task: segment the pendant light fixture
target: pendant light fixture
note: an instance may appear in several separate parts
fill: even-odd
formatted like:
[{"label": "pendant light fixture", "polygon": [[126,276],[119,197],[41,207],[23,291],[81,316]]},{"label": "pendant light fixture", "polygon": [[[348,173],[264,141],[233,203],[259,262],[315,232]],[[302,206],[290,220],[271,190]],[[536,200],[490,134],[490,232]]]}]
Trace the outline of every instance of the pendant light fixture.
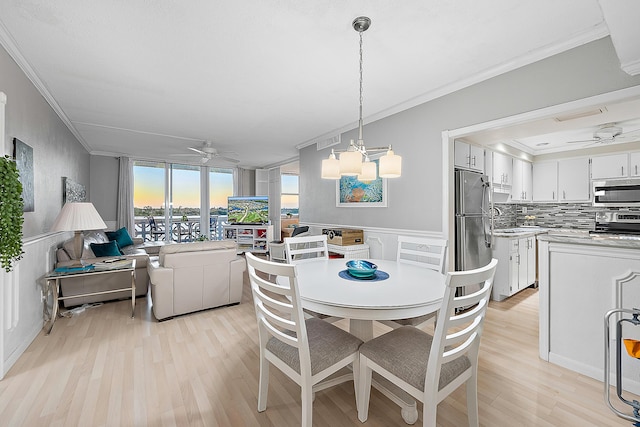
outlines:
[{"label": "pendant light fixture", "polygon": [[[328,158],[322,161],[321,177],[325,179],[338,179],[342,176],[356,176],[361,181],[374,181],[377,177],[375,163],[370,161],[369,153],[387,151],[379,160],[379,176],[383,178],[395,178],[401,176],[401,156],[394,154],[391,145],[384,147],[366,148],[363,139],[363,120],[362,116],[363,94],[363,54],[362,43],[363,37],[362,33],[370,27],[372,21],[367,17],[358,17],[352,23],[353,28],[359,33],[360,42],[359,47],[359,82],[360,86],[358,138],[357,143],[352,139],[347,150],[332,150]],[[336,153],[339,153],[339,158],[336,158]]]}]

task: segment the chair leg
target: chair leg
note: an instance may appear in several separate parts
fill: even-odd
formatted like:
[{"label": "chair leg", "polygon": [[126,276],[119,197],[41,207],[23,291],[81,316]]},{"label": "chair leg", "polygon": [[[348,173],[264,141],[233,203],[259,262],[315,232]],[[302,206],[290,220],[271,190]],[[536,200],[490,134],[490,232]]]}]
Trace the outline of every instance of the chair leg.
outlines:
[{"label": "chair leg", "polygon": [[477,369],[472,367],[472,374],[470,378],[466,381],[465,388],[466,386],[467,409],[469,424],[470,427],[478,427],[479,425],[478,405],[477,394]]},{"label": "chair leg", "polygon": [[301,425],[303,427],[312,427],[313,401],[314,395],[312,386],[310,384],[306,385],[301,385],[301,392],[302,414]]},{"label": "chair leg", "polygon": [[260,359],[260,374],[259,381],[258,404],[258,412],[262,412],[266,410],[268,393],[269,373],[269,362],[261,354]]},{"label": "chair leg", "polygon": [[354,392],[356,404],[356,409],[360,408],[359,407],[358,405],[359,399],[359,390],[360,368],[360,364],[359,355],[356,357],[352,363],[353,380],[354,386]]},{"label": "chair leg", "polygon": [[436,427],[437,411],[437,396],[427,396],[423,404],[423,427]]},{"label": "chair leg", "polygon": [[367,364],[368,359],[364,356],[360,355],[360,359],[358,363],[359,367],[357,396],[356,399],[358,411],[358,419],[364,423],[368,418],[368,412],[369,406],[372,375],[372,371]]}]

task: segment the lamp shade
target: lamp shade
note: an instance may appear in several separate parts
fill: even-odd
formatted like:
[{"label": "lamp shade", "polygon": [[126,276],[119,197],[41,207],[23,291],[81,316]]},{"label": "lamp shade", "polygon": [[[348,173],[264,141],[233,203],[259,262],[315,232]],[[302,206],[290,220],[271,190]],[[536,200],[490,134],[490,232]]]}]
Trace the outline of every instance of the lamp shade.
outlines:
[{"label": "lamp shade", "polygon": [[326,179],[340,179],[341,175],[340,174],[340,164],[338,159],[336,159],[335,154],[332,153],[327,159],[322,160],[321,178]]},{"label": "lamp shade", "polygon": [[372,162],[367,159],[362,165],[362,173],[357,176],[357,179],[362,182],[366,182],[373,181],[377,178],[377,172],[376,163]]},{"label": "lamp shade", "polygon": [[339,159],[340,171],[341,175],[350,176],[355,176],[362,173],[362,154],[357,151],[347,151],[340,154]]},{"label": "lamp shade", "polygon": [[51,231],[72,231],[93,230],[106,229],[107,227],[92,203],[88,202],[70,202],[65,204],[53,225]]},{"label": "lamp shade", "polygon": [[401,156],[394,154],[393,150],[389,149],[385,155],[380,158],[379,165],[379,173],[380,177],[385,178],[396,178],[401,176],[401,170],[402,160]]}]

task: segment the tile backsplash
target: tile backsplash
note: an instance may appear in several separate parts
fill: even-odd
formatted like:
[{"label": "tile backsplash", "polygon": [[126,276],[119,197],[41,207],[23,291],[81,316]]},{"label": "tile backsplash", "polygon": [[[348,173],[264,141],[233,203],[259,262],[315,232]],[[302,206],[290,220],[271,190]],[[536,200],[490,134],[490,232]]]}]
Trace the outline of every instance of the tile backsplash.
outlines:
[{"label": "tile backsplash", "polygon": [[[621,210],[640,213],[640,208],[611,208],[595,207],[588,203],[519,203],[515,204],[495,204],[495,208],[499,211],[494,211],[494,229],[521,226],[525,223],[525,216],[535,216],[534,224],[546,228],[568,228],[590,230],[595,230],[595,220],[596,212],[617,210]],[[526,209],[526,213],[522,212]]]}]

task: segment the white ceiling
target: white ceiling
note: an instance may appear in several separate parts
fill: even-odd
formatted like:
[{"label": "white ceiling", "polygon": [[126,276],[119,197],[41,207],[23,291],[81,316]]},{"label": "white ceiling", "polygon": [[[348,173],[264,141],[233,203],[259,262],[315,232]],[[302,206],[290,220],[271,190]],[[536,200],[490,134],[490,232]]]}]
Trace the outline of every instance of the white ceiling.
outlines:
[{"label": "white ceiling", "polygon": [[276,1],[249,0],[226,2],[199,0],[177,2],[172,0],[140,1],[96,1],[4,0],[0,1],[0,41],[92,154],[126,154],[134,157],[164,159],[210,140],[219,152],[232,153],[242,167],[266,167],[297,157],[296,147],[318,141],[355,127],[358,113],[358,34],[351,28],[352,19],[363,14],[371,18],[372,26],[364,35],[364,115],[367,122],[525,64],[610,34],[599,0],[543,0],[527,1],[497,0],[405,0],[401,3],[380,0]]}]

